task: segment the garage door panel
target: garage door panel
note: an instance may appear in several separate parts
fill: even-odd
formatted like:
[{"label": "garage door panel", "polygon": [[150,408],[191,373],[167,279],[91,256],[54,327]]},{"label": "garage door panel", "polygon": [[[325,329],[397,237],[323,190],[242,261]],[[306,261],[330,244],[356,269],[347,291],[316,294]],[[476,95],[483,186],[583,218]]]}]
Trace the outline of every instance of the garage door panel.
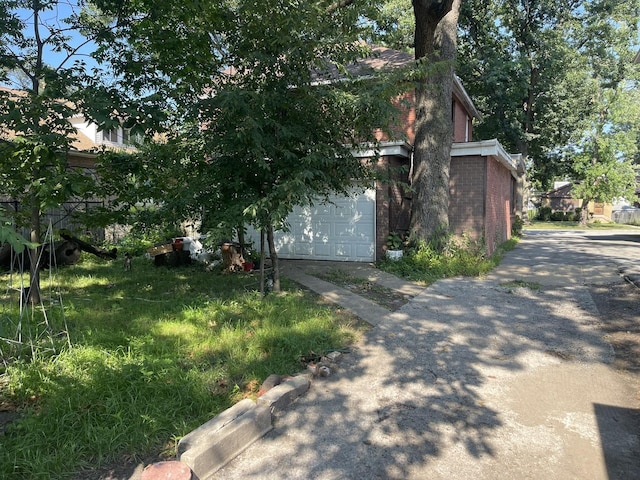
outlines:
[{"label": "garage door panel", "polygon": [[374,249],[372,245],[368,244],[364,245],[365,244],[360,244],[356,246],[356,256],[359,258],[373,258],[374,253]]},{"label": "garage door panel", "polygon": [[299,255],[308,256],[313,254],[314,250],[314,244],[310,243],[308,244],[295,244],[293,250],[295,254]]},{"label": "garage door panel", "polygon": [[315,211],[315,214],[319,216],[330,216],[334,214],[333,209],[333,205],[327,204],[319,204],[314,207],[313,207]]},{"label": "garage door panel", "polygon": [[[319,204],[312,207],[296,207],[287,220],[290,227],[290,232],[275,232],[275,240],[278,253],[281,258],[356,261],[373,261],[375,257],[375,190],[366,190],[363,194],[361,190],[352,197],[332,197],[333,203]],[[247,237],[254,239],[254,245],[259,245],[259,233],[250,228]]]},{"label": "garage door panel", "polygon": [[335,246],[335,256],[338,258],[348,259],[353,257],[352,252],[352,246],[351,244],[341,243],[336,243]]},{"label": "garage door panel", "polygon": [[316,244],[314,253],[319,257],[325,258],[329,258],[332,254],[332,250],[331,245],[327,244]]}]

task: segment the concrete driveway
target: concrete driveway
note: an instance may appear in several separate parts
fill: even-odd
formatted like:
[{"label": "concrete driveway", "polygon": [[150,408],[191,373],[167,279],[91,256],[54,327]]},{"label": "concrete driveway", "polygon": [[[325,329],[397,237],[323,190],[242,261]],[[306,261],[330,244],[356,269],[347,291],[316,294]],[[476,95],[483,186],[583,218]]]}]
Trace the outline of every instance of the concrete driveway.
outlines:
[{"label": "concrete driveway", "polygon": [[[425,289],[395,281],[398,288],[408,288],[415,296],[398,310],[392,313],[314,277],[312,268],[294,262],[287,264],[287,274],[355,312],[375,325],[360,345],[344,358],[336,375],[313,381],[310,391],[275,419],[275,428],[211,478],[220,479],[564,479],[640,479],[640,385],[638,375],[613,368],[614,351],[600,327],[610,319],[602,317],[590,292],[590,285],[612,285],[624,282],[618,268],[640,266],[640,232],[585,232],[530,231],[489,277],[482,279],[459,278],[442,280]],[[379,273],[359,266],[363,275]],[[640,316],[640,304],[630,306]]]}]

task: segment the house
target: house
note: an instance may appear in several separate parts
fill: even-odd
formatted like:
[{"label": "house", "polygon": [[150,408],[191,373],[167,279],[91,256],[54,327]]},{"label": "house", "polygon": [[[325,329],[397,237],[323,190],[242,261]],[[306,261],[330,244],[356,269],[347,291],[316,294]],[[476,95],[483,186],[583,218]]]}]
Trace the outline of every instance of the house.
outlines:
[{"label": "house", "polygon": [[[576,208],[583,208],[582,199],[575,197],[572,190],[573,184],[570,182],[556,182],[553,189],[540,195],[540,207],[550,207],[553,212],[562,212],[567,213],[575,211]],[[619,209],[617,205],[610,203],[589,201],[587,207],[589,219],[610,222],[613,220],[613,214],[615,210]]]},{"label": "house", "polygon": [[[279,258],[373,262],[384,257],[389,232],[408,232],[412,197],[409,184],[414,136],[415,109],[411,107],[402,112],[401,126],[396,132],[397,138],[384,139],[379,146],[378,168],[389,170],[393,176],[390,182],[376,182],[375,188],[365,189],[355,187],[350,197],[334,196],[330,203],[322,203],[309,207],[298,207],[288,216],[289,232],[276,232],[275,241]],[[481,117],[458,77],[454,77],[452,118],[454,123],[451,154],[449,223],[452,232],[458,235],[465,234],[476,240],[485,240],[489,254],[501,243],[510,238],[512,224],[517,212],[522,211],[522,193],[525,170],[521,155],[509,155],[497,140],[475,141],[473,137],[473,119]],[[371,56],[352,68],[352,73],[364,75],[371,71],[399,67],[415,61],[412,55],[381,47],[374,47]],[[360,158],[373,158],[374,152],[365,148],[353,154]],[[249,236],[257,246],[259,242],[256,232],[250,232]],[[411,105],[412,94],[407,95]]]},{"label": "house", "polygon": [[[95,123],[89,121],[82,114],[77,114],[69,119],[75,129],[70,148],[66,154],[67,165],[72,168],[80,168],[90,173],[94,170],[96,165],[97,151],[101,148],[107,148],[121,150],[132,150],[130,131],[120,127],[107,131],[100,131]],[[99,198],[91,201],[70,201],[63,204],[60,208],[47,212],[45,217],[52,220],[53,225],[59,228],[73,228],[72,214],[76,211],[104,204]],[[20,207],[19,201],[0,192],[0,208],[5,208],[17,211]],[[16,99],[27,94],[23,91],[0,86],[0,95],[8,95]],[[0,141],[10,141],[16,137],[15,132],[3,130],[0,133]],[[102,230],[94,232],[98,238],[103,238],[104,232]]]},{"label": "house", "polygon": [[[70,166],[76,166],[75,163],[86,168],[93,168],[96,162],[87,162],[90,153],[95,160],[95,152],[101,147],[106,146],[107,148],[122,149],[128,150],[132,148],[132,140],[129,129],[117,128],[107,131],[100,131],[95,123],[88,120],[81,114],[76,114],[70,120],[71,124],[75,127],[76,132],[72,139],[71,146],[67,156],[70,162]],[[16,98],[26,96],[26,91],[8,88],[0,85],[0,95],[4,94]],[[15,138],[15,132],[3,130],[0,134],[0,139],[9,140]]]}]

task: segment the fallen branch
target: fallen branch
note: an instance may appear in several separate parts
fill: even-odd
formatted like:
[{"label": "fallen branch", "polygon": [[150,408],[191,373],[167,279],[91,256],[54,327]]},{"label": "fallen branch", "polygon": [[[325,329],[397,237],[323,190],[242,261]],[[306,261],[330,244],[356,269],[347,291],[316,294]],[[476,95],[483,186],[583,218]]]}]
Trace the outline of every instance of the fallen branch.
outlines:
[{"label": "fallen branch", "polygon": [[118,249],[114,248],[108,251],[94,246],[77,238],[67,233],[60,233],[61,237],[69,242],[73,242],[77,245],[80,250],[90,253],[100,258],[107,259],[117,259],[117,250]]}]

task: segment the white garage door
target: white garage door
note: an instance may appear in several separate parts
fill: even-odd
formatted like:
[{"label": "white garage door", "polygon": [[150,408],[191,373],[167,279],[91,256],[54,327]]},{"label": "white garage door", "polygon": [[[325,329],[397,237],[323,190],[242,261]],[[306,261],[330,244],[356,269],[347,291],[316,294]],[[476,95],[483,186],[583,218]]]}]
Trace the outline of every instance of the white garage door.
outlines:
[{"label": "white garage door", "polygon": [[[339,196],[332,197],[332,203],[322,204],[304,208],[296,207],[288,218],[290,232],[275,232],[275,242],[279,258],[293,259],[353,261],[372,262],[375,257],[375,189],[356,192],[349,197]],[[259,246],[259,236],[250,231],[255,246]]]}]

